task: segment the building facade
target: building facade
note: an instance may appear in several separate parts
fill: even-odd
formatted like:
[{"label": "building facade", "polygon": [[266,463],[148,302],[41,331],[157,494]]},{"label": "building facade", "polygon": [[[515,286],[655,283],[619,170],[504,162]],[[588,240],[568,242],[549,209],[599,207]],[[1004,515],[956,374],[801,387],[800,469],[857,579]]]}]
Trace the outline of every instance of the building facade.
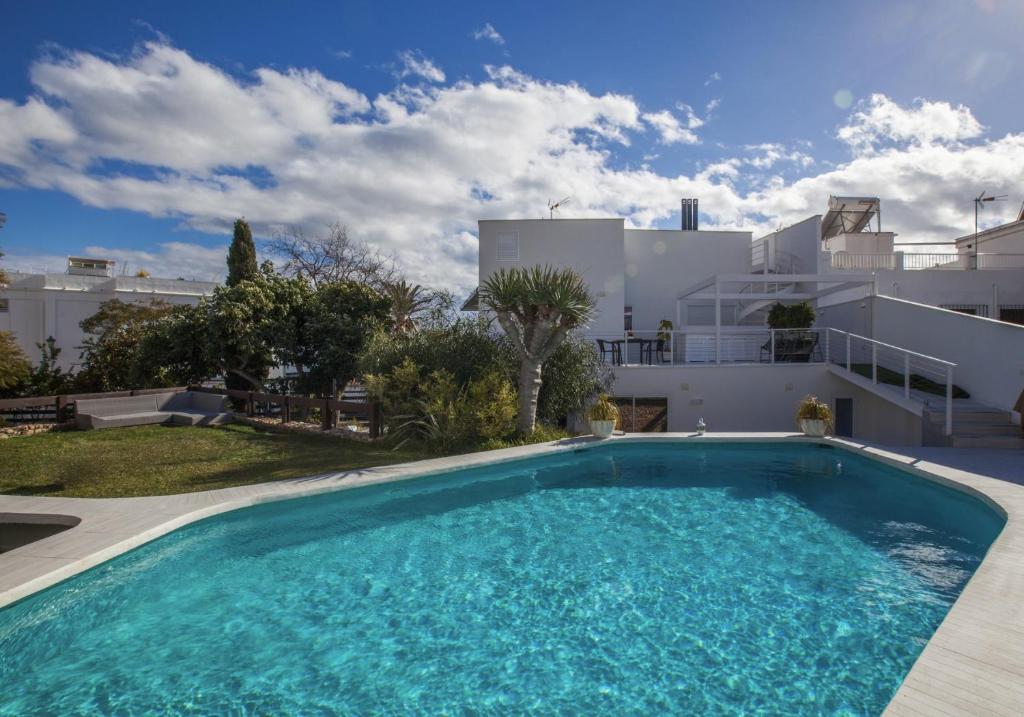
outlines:
[{"label": "building facade", "polygon": [[114,275],[114,262],[107,260],[69,257],[67,272],[36,274],[9,273],[9,285],[0,290],[0,331],[11,331],[25,354],[35,363],[40,355],[38,344],[52,336],[60,349],[59,364],[65,370],[76,370],[80,361],[80,347],[85,336],[79,324],[96,313],[102,303],[115,299],[128,303],[146,303],[158,301],[170,304],[196,304],[202,297],[211,295],[217,283],[143,277]]}]

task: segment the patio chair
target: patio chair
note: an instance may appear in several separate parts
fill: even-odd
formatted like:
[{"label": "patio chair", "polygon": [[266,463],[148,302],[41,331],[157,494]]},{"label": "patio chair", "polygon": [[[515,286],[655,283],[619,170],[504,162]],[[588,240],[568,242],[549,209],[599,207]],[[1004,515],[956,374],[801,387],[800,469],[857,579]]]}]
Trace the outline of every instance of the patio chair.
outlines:
[{"label": "patio chair", "polygon": [[[601,356],[602,362],[617,365],[620,363],[619,352],[619,347],[616,343],[600,339],[595,339]],[[607,360],[610,356],[610,361]]]}]

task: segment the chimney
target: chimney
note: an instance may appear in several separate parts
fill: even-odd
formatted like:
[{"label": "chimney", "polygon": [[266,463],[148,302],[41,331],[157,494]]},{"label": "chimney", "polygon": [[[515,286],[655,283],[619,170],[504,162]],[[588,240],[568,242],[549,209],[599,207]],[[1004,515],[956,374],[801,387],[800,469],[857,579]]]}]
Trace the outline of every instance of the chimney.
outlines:
[{"label": "chimney", "polygon": [[682,217],[681,222],[681,229],[684,231],[698,231],[698,199],[694,198],[683,198],[681,202]]}]

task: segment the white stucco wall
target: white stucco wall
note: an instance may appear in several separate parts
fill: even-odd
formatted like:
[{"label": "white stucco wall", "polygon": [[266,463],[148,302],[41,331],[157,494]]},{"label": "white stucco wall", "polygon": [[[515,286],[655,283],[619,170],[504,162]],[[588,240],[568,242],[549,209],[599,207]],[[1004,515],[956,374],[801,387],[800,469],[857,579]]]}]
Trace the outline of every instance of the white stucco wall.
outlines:
[{"label": "white stucco wall", "polygon": [[832,374],[825,365],[803,364],[657,367],[616,367],[612,394],[618,397],[666,398],[668,403],[668,431],[694,431],[698,420],[703,417],[710,431],[796,431],[795,414],[798,403],[806,395],[811,394],[835,407],[835,398],[853,398],[854,438],[889,445],[921,445],[921,418]]},{"label": "white stucco wall", "polygon": [[958,364],[954,371],[954,382],[969,391],[973,399],[990,406],[1010,412],[1024,385],[1024,327],[887,297],[877,296],[828,308],[819,318],[818,324],[865,335],[880,341]]},{"label": "white stucco wall", "polygon": [[147,303],[153,299],[172,304],[196,304],[202,296],[210,294],[216,285],[212,283],[129,277],[109,278],[54,274],[50,275],[15,275],[11,285],[0,292],[9,301],[9,311],[0,313],[0,331],[11,331],[21,349],[33,363],[38,362],[40,353],[37,344],[52,336],[60,349],[59,364],[65,370],[74,370],[80,362],[80,347],[85,336],[79,327],[80,322],[96,313],[102,303],[116,298],[127,303]]},{"label": "white stucco wall", "polygon": [[633,328],[638,331],[655,330],[660,320],[667,319],[676,324],[676,298],[680,292],[716,274],[729,273],[743,273],[749,271],[752,236],[750,232],[736,231],[704,231],[638,230],[626,229],[625,234],[625,304],[633,307]]},{"label": "white stucco wall", "polygon": [[[597,314],[590,328],[595,332],[621,333],[623,325],[624,289],[624,219],[554,219],[550,220],[483,220],[479,221],[479,278],[481,282],[502,267],[546,265],[572,268],[581,273],[597,299]],[[498,260],[497,245],[499,234],[518,234],[518,260]]]},{"label": "white stucco wall", "polygon": [[[768,240],[776,252],[783,252],[793,257],[798,265],[794,267],[798,273],[816,273],[818,264],[818,255],[820,251],[821,215],[814,215],[802,221],[759,238],[759,240]],[[777,257],[777,264],[784,264],[783,257]],[[749,259],[747,265],[741,272],[749,271]]]}]

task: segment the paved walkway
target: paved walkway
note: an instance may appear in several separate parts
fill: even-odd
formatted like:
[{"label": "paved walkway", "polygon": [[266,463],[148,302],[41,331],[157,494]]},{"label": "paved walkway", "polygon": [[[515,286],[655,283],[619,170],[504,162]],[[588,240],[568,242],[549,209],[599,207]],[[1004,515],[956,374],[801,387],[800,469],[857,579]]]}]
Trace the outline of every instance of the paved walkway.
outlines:
[{"label": "paved walkway", "polygon": [[[1024,714],[1024,451],[951,448],[887,449],[838,439],[824,439],[854,451],[866,453],[888,463],[919,471],[920,475],[981,497],[1008,517],[1007,524],[986,557],[911,670],[885,713],[889,715],[1002,715],[1008,717]],[[0,555],[0,607],[55,584],[180,527],[209,516],[255,504],[417,477],[443,471],[570,450],[597,442],[589,437],[391,466],[188,494],[144,498],[100,499],[0,496],[0,515],[26,513],[70,516],[82,520],[76,527]],[[703,441],[814,441],[793,434],[719,433],[698,437],[686,434],[647,434],[612,438],[621,441],[685,439]]]}]

